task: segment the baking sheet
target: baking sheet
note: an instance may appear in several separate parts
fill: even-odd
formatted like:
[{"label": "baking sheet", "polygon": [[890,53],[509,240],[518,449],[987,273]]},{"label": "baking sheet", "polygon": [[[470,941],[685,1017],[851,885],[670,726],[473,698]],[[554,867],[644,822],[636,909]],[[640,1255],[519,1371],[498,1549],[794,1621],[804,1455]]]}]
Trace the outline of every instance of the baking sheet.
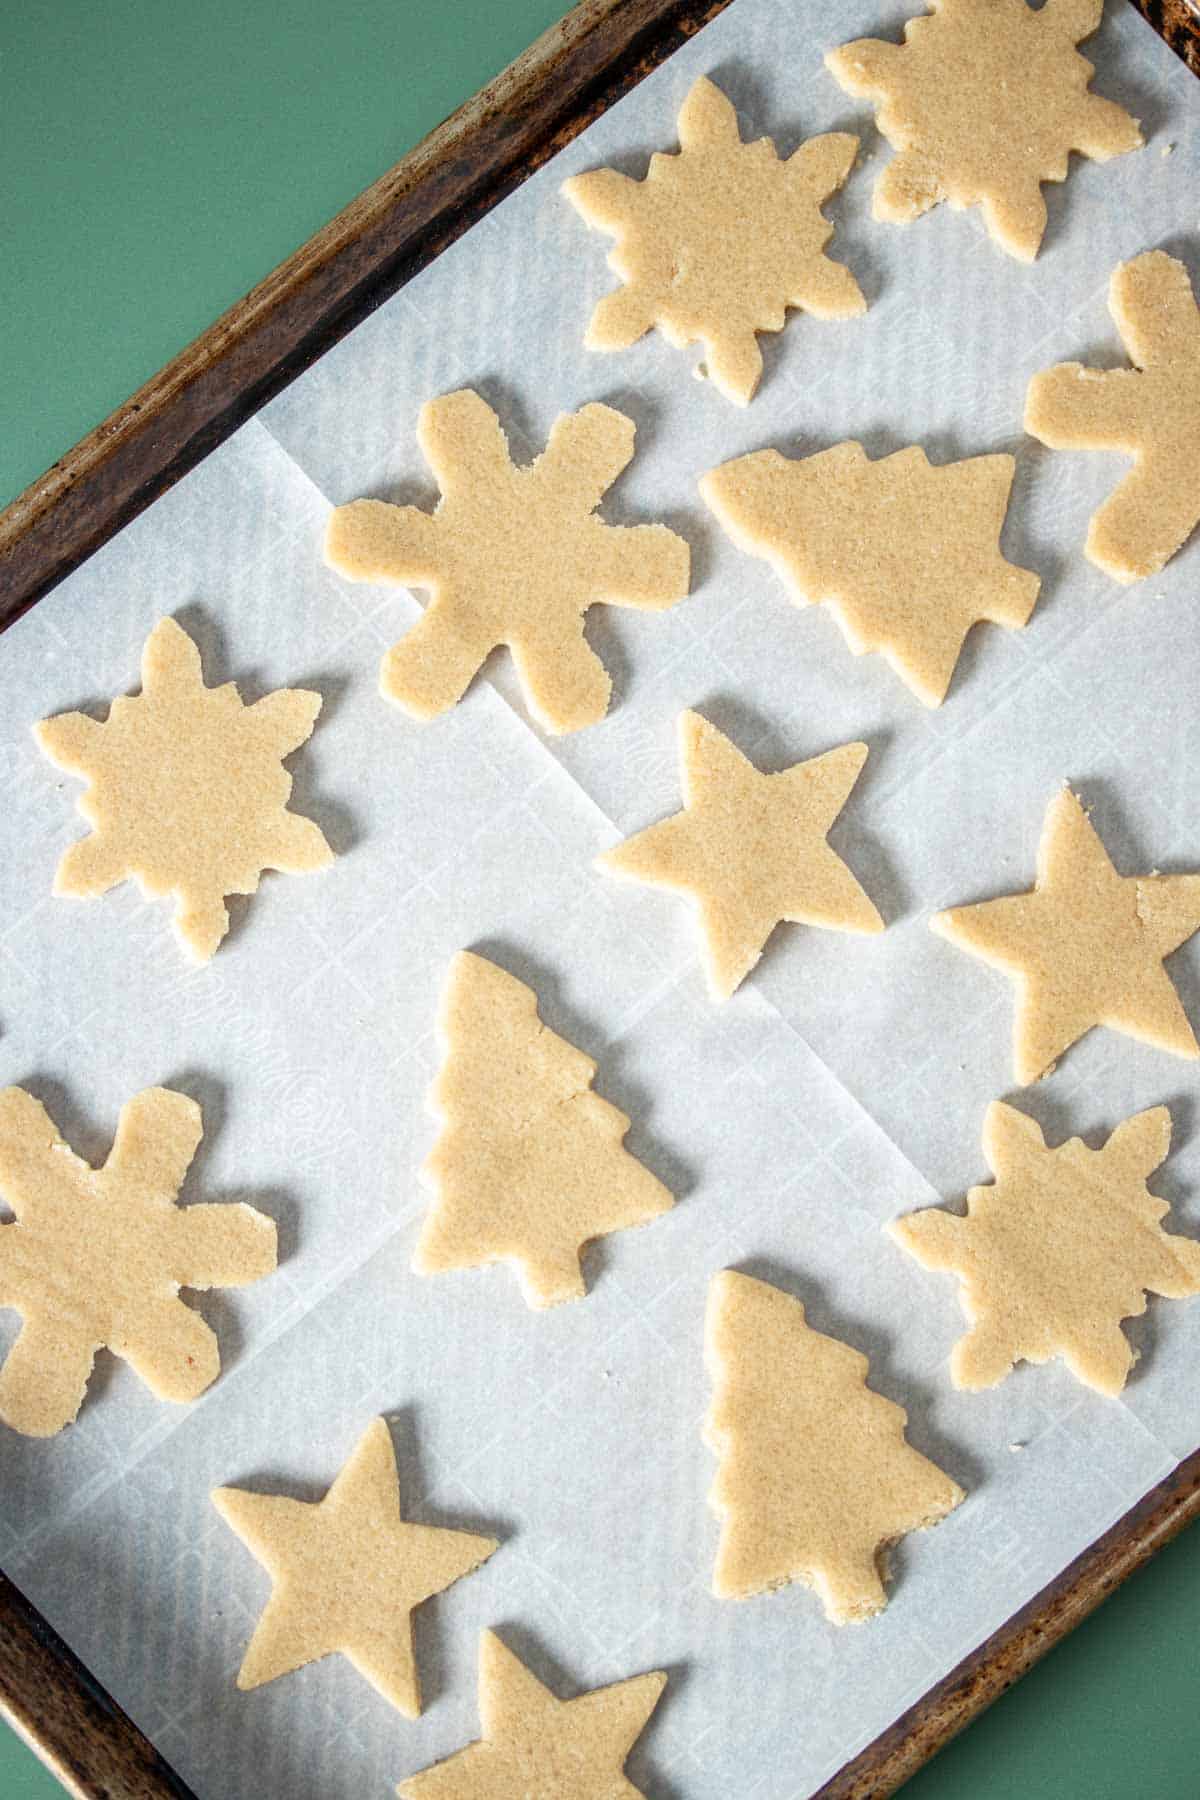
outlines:
[{"label": "baking sheet", "polygon": [[[883,1221],[984,1178],[979,1129],[989,1100],[1011,1092],[1009,983],[927,931],[931,910],[1029,884],[1044,807],[1064,777],[1081,790],[1120,869],[1186,868],[1200,861],[1194,696],[1200,679],[1199,543],[1130,592],[1082,560],[1087,517],[1121,473],[1118,459],[1046,453],[1019,429],[1027,376],[1058,359],[1123,362],[1104,299],[1114,263],[1159,245],[1199,266],[1200,133],[1195,82],[1128,6],[1109,4],[1094,85],[1142,117],[1148,148],[1050,188],[1047,246],[1031,270],[1000,254],[975,215],[940,209],[907,231],[871,222],[870,189],[887,147],[820,64],[824,47],[902,23],[903,4],[737,0],[725,13],[0,639],[0,1079],[31,1086],[81,1152],[102,1158],[124,1099],[158,1081],[190,1091],[203,1105],[206,1137],[183,1197],[250,1199],[280,1220],[283,1262],[268,1282],[198,1301],[221,1336],[225,1375],[192,1409],[158,1405],[124,1367],[104,1357],[78,1425],[48,1444],[0,1434],[0,1561],[204,1800],[362,1800],[477,1736],[476,1634],[493,1625],[563,1693],[663,1666],[672,1681],[629,1770],[654,1800],[803,1800],[1200,1443],[1200,1304],[1156,1302],[1130,1329],[1143,1355],[1122,1401],[1104,1402],[1055,1367],[1021,1370],[984,1396],[950,1390],[945,1359],[962,1326],[953,1280],[923,1273],[883,1236]],[[420,727],[376,696],[378,657],[420,612],[404,593],[346,585],[321,567],[318,544],[330,505],[362,494],[434,502],[413,432],[424,399],[470,383],[499,408],[519,455],[536,453],[556,413],[603,398],[637,419],[638,454],[605,508],[618,523],[665,517],[693,543],[694,594],[663,616],[596,609],[588,633],[615,677],[611,717],[564,741],[531,728],[503,657],[450,716]],[[806,1590],[720,1605],[706,1591],[718,1531],[704,1499],[716,1465],[701,1443],[703,1305],[710,1273],[732,1263],[801,1294],[812,1322],[869,1353],[874,1387],[909,1407],[911,1439],[970,1490],[957,1514],[898,1548],[889,1610],[865,1627],[834,1629]],[[199,637],[210,682],[236,677],[247,699],[284,684],[320,688],[325,712],[295,767],[295,808],[319,820],[341,858],[320,878],[268,877],[207,970],[185,965],[162,908],[124,888],[90,906],[50,898],[79,788],[35,752],[31,721],[135,688],[141,641],[165,611]],[[767,374],[751,408],[735,410],[657,336],[614,358],[580,347],[610,240],[588,232],[557,191],[566,175],[607,162],[639,175],[702,71],[784,148],[830,127],[860,131],[864,156],[830,214],[871,311],[839,325],[798,318],[764,344]],[[634,1118],[628,1143],[682,1198],[667,1218],[595,1249],[586,1303],[534,1315],[504,1269],[421,1281],[407,1267],[421,1216],[436,999],[450,955],[468,945],[536,986],[547,1022],[600,1060],[599,1090]],[[1011,448],[1019,467],[1004,549],[1045,581],[1027,631],[976,630],[942,710],[926,713],[878,658],[853,659],[825,613],[791,607],[770,570],[733,550],[697,499],[699,473],[766,444],[806,453],[851,435],[877,455],[919,440],[935,460]],[[734,1002],[709,1005],[687,906],[592,872],[594,854],[678,805],[674,718],[696,705],[768,767],[862,736],[872,755],[833,839],[890,921],[875,940],[783,928]],[[207,1503],[221,1481],[319,1497],[376,1411],[393,1416],[408,1516],[497,1533],[499,1553],[418,1617],[426,1714],[407,1723],[336,1657],[246,1697],[232,1680],[269,1583]],[[1142,1105],[1170,1103],[1176,1147],[1156,1182],[1182,1229],[1200,1230],[1200,1085],[1193,1066],[1097,1032],[1019,1101],[1057,1137],[1102,1134]],[[1200,946],[1171,963],[1192,1018],[1200,1017]]]}]

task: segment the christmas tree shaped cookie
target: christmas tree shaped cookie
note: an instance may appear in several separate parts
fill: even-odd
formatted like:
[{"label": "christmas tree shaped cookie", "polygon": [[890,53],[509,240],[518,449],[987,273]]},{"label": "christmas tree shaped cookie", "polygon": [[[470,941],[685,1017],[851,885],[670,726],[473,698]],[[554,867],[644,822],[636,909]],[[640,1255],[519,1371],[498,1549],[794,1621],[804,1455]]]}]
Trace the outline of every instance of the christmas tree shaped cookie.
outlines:
[{"label": "christmas tree shaped cookie", "polygon": [[931,708],[942,703],[968,631],[981,620],[1016,629],[1027,622],[1038,596],[1039,577],[1005,560],[998,545],[1016,465],[1011,455],[992,454],[934,467],[918,445],[871,462],[858,442],[847,441],[810,457],[789,460],[775,450],[759,451],[724,464],[701,479],[701,495],[738,546],[768,561],[784,579],[797,603],[828,604],[854,654],[880,652],[915,695]]},{"label": "christmas tree shaped cookie", "polygon": [[1195,1058],[1200,1051],[1177,992],[1162,962],[1200,928],[1200,874],[1119,876],[1078,798],[1065,787],[1048,807],[1038,854],[1037,880],[1032,891],[954,908],[931,917],[931,929],[1011,975],[1018,985],[1013,1057],[1015,1077],[1023,1085],[1040,1079],[1064,1051],[1095,1026],[1105,1025],[1180,1056]]},{"label": "christmas tree shaped cookie", "polygon": [[1168,1154],[1171,1126],[1169,1110],[1163,1105],[1128,1119],[1094,1152],[1076,1137],[1050,1150],[1035,1120],[999,1101],[988,1110],[984,1131],[984,1151],[996,1181],[970,1191],[965,1218],[934,1207],[903,1217],[888,1226],[891,1235],[926,1268],[951,1271],[961,1278],[960,1300],[972,1330],[956,1344],[950,1368],[955,1386],[969,1390],[995,1386],[1021,1358],[1039,1364],[1061,1355],[1078,1379],[1108,1396],[1120,1394],[1135,1356],[1121,1329],[1121,1320],[1144,1313],[1146,1291],[1176,1299],[1200,1293],[1200,1244],[1162,1230],[1169,1204],[1148,1192],[1147,1179]]},{"label": "christmas tree shaped cookie", "polygon": [[679,718],[679,742],[685,810],[638,833],[598,858],[598,866],[612,874],[685,893],[699,907],[709,987],[714,999],[726,1000],[758,962],[771,931],[782,921],[862,933],[876,933],[884,928],[880,915],[844,862],[827,844],[827,834],[853,788],[868,754],[865,744],[847,744],[775,774],[762,774],[721,732],[695,712],[685,711]]},{"label": "christmas tree shaped cookie", "polygon": [[47,1438],[75,1420],[98,1350],[104,1346],[128,1362],[157,1397],[182,1403],[199,1397],[217,1376],[220,1362],[216,1337],[204,1320],[181,1301],[178,1290],[247,1285],[272,1271],[277,1263],[275,1222],[243,1204],[177,1206],[176,1197],[201,1137],[201,1110],[188,1096],[166,1089],[147,1089],[124,1105],[110,1155],[98,1170],[73,1153],[38,1100],[18,1086],[0,1091],[0,1199],[16,1217],[0,1227],[0,1304],[22,1314],[23,1327],[0,1372],[0,1420],[26,1435]]},{"label": "christmas tree shaped cookie", "polygon": [[545,1309],[586,1293],[580,1260],[583,1246],[600,1236],[646,1223],[670,1209],[673,1196],[622,1146],[630,1120],[591,1089],[597,1064],[540,1022],[535,992],[481,956],[464,951],[453,959],[438,1020],[446,1057],[430,1097],[443,1126],[421,1174],[435,1196],[419,1240],[413,1268],[423,1275],[505,1261],[514,1266],[529,1306]]},{"label": "christmas tree shaped cookie", "polygon": [[844,182],[856,155],[858,139],[840,132],[805,141],[788,159],[780,159],[770,138],[743,144],[734,107],[718,87],[702,76],[687,96],[678,119],[679,154],[652,156],[645,180],[639,182],[609,168],[568,179],[562,190],[588,223],[618,238],[608,262],[625,284],[598,303],[585,342],[595,350],[623,350],[656,325],[678,349],[701,339],[709,375],[724,394],[741,405],[748,402],[757,388],[763,365],[756,333],[783,329],[787,308],[799,308],[823,320],[863,313],[867,302],[850,271],[822,253],[834,229],[819,209]]},{"label": "christmas tree shaped cookie", "polygon": [[715,1391],[704,1434],[721,1463],[709,1500],[723,1523],[712,1589],[718,1598],[745,1598],[797,1581],[815,1588],[831,1621],[842,1623],[871,1616],[886,1604],[881,1553],[907,1533],[937,1524],[964,1499],[961,1488],[905,1442],[903,1409],[867,1388],[868,1360],[849,1346],[808,1327],[801,1302],[767,1283],[727,1269],[712,1279],[707,1310],[705,1356]]},{"label": "christmas tree shaped cookie", "polygon": [[255,893],[265,868],[294,873],[320,869],[333,859],[320,828],[285,808],[293,784],[281,761],[308,739],[321,706],[321,695],[303,690],[278,690],[245,707],[233,683],[206,688],[196,645],[176,622],[166,617],[154,629],[143,648],[141,694],[113,700],[105,723],[75,711],[42,721],[35,730],[41,749],[62,769],[87,779],[88,789],[77,805],[94,830],[64,852],[53,887],[58,895],[93,898],[131,877],[148,897],[175,896],[175,932],[195,961],[208,961],[229,928],[225,895]]},{"label": "christmas tree shaped cookie", "polygon": [[625,1762],[661,1696],[668,1677],[660,1672],[645,1674],[561,1702],[494,1634],[484,1631],[480,1641],[479,1702],[484,1738],[399,1785],[400,1800],[644,1800],[642,1793],[623,1774]]},{"label": "christmas tree shaped cookie", "polygon": [[1200,518],[1200,311],[1183,264],[1163,252],[1153,250],[1117,267],[1110,281],[1109,307],[1134,369],[1101,371],[1075,363],[1061,364],[1035,375],[1027,393],[1025,430],[1053,449],[1114,451],[1134,456],[1134,467],[1091,520],[1086,545],[1088,559],[1119,581],[1127,584],[1157,572],[1187,540]]},{"label": "christmas tree shaped cookie", "polygon": [[236,1682],[248,1691],[328,1655],[342,1653],[384,1698],[410,1719],[421,1714],[420,1688],[414,1653],[411,1615],[414,1609],[484,1563],[498,1546],[491,1537],[405,1522],[401,1517],[395,1455],[386,1421],[375,1419],[322,1501],[311,1503],[232,1488],[218,1488],[211,1497],[222,1517],[271,1575],[273,1591],[249,1644]]},{"label": "christmas tree shaped cookie", "polygon": [[1121,107],[1088,91],[1093,69],[1075,47],[1101,24],[1104,0],[1048,0],[1036,10],[1022,0],[927,0],[929,13],[906,23],[903,44],[863,38],[827,54],[825,62],[845,92],[876,102],[878,128],[897,152],[876,183],[873,212],[881,221],[910,222],[944,199],[957,209],[981,204],[990,234],[1012,255],[1029,263],[1036,257],[1047,222],[1041,183],[1065,180],[1072,150],[1102,162],[1143,144],[1138,122]]},{"label": "christmas tree shaped cookie", "polygon": [[632,458],[635,426],[624,414],[597,403],[558,417],[543,453],[528,468],[514,465],[498,418],[479,394],[464,390],[430,401],[419,415],[418,440],[443,494],[435,513],[363,498],[333,511],[324,549],[329,566],[351,580],[406,584],[432,592],[424,617],[383,659],[380,691],[417,718],[429,721],[457,703],[491,651],[501,644],[511,649],[530,712],[550,734],[565,734],[604,718],[612,681],[584,638],[584,613],[595,602],[662,611],[686,596],[689,583],[688,543],[660,523],[620,528],[605,523],[596,512],[603,495]]}]

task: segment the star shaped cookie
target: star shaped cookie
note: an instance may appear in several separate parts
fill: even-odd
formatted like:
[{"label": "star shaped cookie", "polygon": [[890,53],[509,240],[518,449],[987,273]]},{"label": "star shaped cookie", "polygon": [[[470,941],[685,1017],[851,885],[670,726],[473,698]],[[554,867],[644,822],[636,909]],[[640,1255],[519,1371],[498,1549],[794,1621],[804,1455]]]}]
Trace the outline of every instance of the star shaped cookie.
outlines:
[{"label": "star shaped cookie", "polygon": [[758,961],[769,936],[780,921],[862,933],[881,932],[884,920],[850,871],[825,840],[869,754],[865,743],[849,743],[775,774],[763,774],[721,732],[695,712],[685,710],[677,722],[685,810],[638,833],[597,859],[597,866],[616,875],[686,893],[699,907],[709,988],[715,1000],[727,1000]]},{"label": "star shaped cookie", "polygon": [[970,1190],[965,1217],[937,1208],[924,1209],[891,1222],[888,1233],[924,1267],[959,1275],[961,1303],[972,1329],[954,1346],[951,1379],[960,1390],[996,1386],[1021,1359],[1040,1364],[1060,1355],[1077,1378],[1109,1397],[1121,1393],[1135,1356],[1120,1323],[1145,1311],[1147,1290],[1168,1299],[1200,1294],[1200,1243],[1162,1230],[1169,1203],[1148,1192],[1147,1179],[1167,1155],[1172,1124],[1164,1105],[1126,1119],[1096,1151],[1077,1138],[1049,1149],[1036,1120],[998,1101],[986,1113],[983,1147],[996,1182]]},{"label": "star shaped cookie", "polygon": [[1075,47],[1100,27],[1104,0],[1048,0],[1036,11],[1023,0],[927,0],[928,13],[906,23],[903,44],[863,38],[828,53],[825,64],[845,91],[876,103],[878,128],[897,152],[876,183],[873,212],[878,219],[909,223],[944,199],[956,210],[981,204],[989,233],[1009,254],[1029,263],[1036,257],[1047,222],[1041,183],[1065,180],[1072,150],[1101,162],[1142,145],[1139,123],[1120,106],[1088,91],[1093,69]]},{"label": "star shaped cookie", "polygon": [[849,269],[822,254],[833,230],[820,207],[843,183],[857,155],[857,137],[831,132],[806,141],[787,159],[780,159],[769,137],[743,144],[734,106],[714,83],[700,76],[685,99],[678,121],[679,154],[652,156],[646,178],[639,182],[613,169],[599,169],[567,180],[562,191],[588,223],[618,238],[608,262],[625,284],[598,302],[585,336],[588,349],[623,350],[656,325],[678,349],[699,338],[704,347],[707,372],[721,392],[740,405],[752,399],[763,369],[756,333],[783,329],[787,308],[798,308],[822,320],[862,314],[867,302]]},{"label": "star shaped cookie", "polygon": [[1117,267],[1110,280],[1109,307],[1134,369],[1099,370],[1076,363],[1059,364],[1034,376],[1027,393],[1025,430],[1053,449],[1114,451],[1134,456],[1134,467],[1091,519],[1084,553],[1091,561],[1123,584],[1157,573],[1189,537],[1200,518],[1200,312],[1184,265],[1162,251],[1151,251]]},{"label": "star shaped cookie", "polygon": [[647,1673],[561,1702],[492,1632],[483,1632],[480,1641],[479,1700],[483,1739],[399,1784],[400,1800],[643,1800],[642,1792],[623,1775],[625,1762],[654,1709],[668,1680],[664,1672]]},{"label": "star shaped cookie", "polygon": [[1105,1025],[1180,1056],[1196,1058],[1200,1048],[1162,961],[1200,928],[1200,874],[1119,876],[1079,799],[1065,787],[1048,806],[1039,849],[1036,884],[1031,891],[943,911],[929,920],[932,930],[1010,974],[1018,983],[1014,1046],[1015,1078],[1023,1085],[1040,1079],[1064,1051],[1095,1026]]},{"label": "star shaped cookie", "polygon": [[402,1521],[395,1457],[387,1424],[381,1417],[372,1422],[323,1501],[312,1503],[221,1487],[211,1495],[216,1509],[272,1576],[273,1591],[251,1640],[237,1678],[239,1689],[250,1690],[330,1654],[342,1653],[385,1699],[411,1719],[421,1714],[420,1689],[413,1648],[411,1614],[415,1608],[485,1562],[497,1548],[496,1539]]}]

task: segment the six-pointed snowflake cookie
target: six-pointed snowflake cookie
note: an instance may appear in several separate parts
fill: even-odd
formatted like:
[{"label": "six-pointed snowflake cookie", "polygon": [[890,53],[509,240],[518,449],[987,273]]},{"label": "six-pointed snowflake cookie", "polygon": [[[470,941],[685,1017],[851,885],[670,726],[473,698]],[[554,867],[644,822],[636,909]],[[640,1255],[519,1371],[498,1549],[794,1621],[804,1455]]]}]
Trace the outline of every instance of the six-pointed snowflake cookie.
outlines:
[{"label": "six-pointed snowflake cookie", "polygon": [[92,833],[69,847],[58,865],[53,889],[57,895],[91,898],[132,877],[148,897],[174,896],[176,933],[195,961],[208,961],[229,928],[226,895],[254,893],[266,868],[295,874],[325,867],[334,855],[316,824],[286,809],[293,782],[281,762],[309,738],[322,703],[320,695],[303,690],[279,690],[246,707],[232,682],[206,688],[196,645],[174,619],[162,619],[142,650],[142,693],[113,700],[104,723],[77,711],[52,717],[35,727],[40,748],[61,768],[89,783],[77,807],[93,827]]},{"label": "six-pointed snowflake cookie", "polygon": [[998,547],[1016,464],[1009,454],[991,454],[933,467],[920,446],[912,446],[872,462],[857,441],[847,441],[813,456],[789,460],[773,449],[752,453],[718,467],[700,480],[701,494],[732,539],[747,552],[767,559],[784,579],[797,603],[826,604],[837,620],[853,654],[880,652],[915,695],[932,708],[944,699],[967,634],[976,623],[987,621],[1011,628],[1025,626],[1038,596],[1040,577],[1007,561]]},{"label": "six-pointed snowflake cookie", "polygon": [[483,1738],[400,1784],[400,1800],[644,1800],[643,1792],[624,1776],[624,1764],[668,1683],[665,1672],[647,1673],[560,1701],[493,1632],[481,1633],[479,1661],[479,1706]]},{"label": "six-pointed snowflake cookie", "polygon": [[1047,222],[1041,183],[1065,180],[1072,150],[1102,162],[1143,144],[1139,123],[1121,107],[1088,91],[1093,69],[1075,47],[1100,26],[1104,0],[1048,0],[1036,11],[1023,0],[927,0],[929,12],[906,23],[903,44],[873,39],[857,40],[827,54],[825,62],[845,92],[876,102],[878,128],[897,152],[875,184],[874,214],[880,220],[910,222],[944,199],[957,209],[981,204],[990,234],[1012,255],[1029,263],[1036,257]]},{"label": "six-pointed snowflake cookie", "polygon": [[213,1491],[213,1505],[271,1576],[273,1590],[249,1644],[237,1678],[238,1687],[247,1692],[325,1656],[341,1653],[392,1706],[411,1719],[421,1715],[421,1693],[413,1642],[412,1611],[484,1563],[499,1546],[495,1538],[405,1521],[401,1516],[396,1458],[386,1420],[376,1417],[321,1502],[307,1502],[228,1487]]},{"label": "six-pointed snowflake cookie", "polygon": [[709,80],[701,76],[687,96],[678,119],[679,154],[654,154],[643,182],[608,168],[568,179],[562,191],[588,223],[618,238],[608,262],[625,284],[597,304],[584,339],[589,349],[623,350],[656,325],[678,349],[700,339],[710,379],[734,402],[746,404],[757,389],[763,365],[756,333],[783,329],[787,308],[799,308],[819,319],[837,319],[865,312],[866,301],[850,270],[822,253],[834,230],[820,207],[843,184],[858,151],[857,137],[834,132],[804,142],[788,159],[780,159],[769,137],[743,143],[733,103]]},{"label": "six-pointed snowflake cookie", "polygon": [[1033,376],[1027,395],[1025,425],[1030,434],[1054,449],[1108,450],[1134,456],[1134,467],[1091,520],[1084,553],[1119,582],[1131,583],[1159,571],[1184,543],[1200,521],[1200,311],[1184,265],[1162,251],[1151,251],[1117,267],[1110,280],[1109,307],[1134,370],[1098,370],[1076,363],[1063,363]]},{"label": "six-pointed snowflake cookie", "polygon": [[435,513],[364,499],[335,509],[329,523],[324,554],[330,566],[349,579],[413,585],[433,594],[423,617],[383,658],[380,691],[419,719],[429,720],[457,703],[493,648],[506,644],[513,654],[529,709],[552,735],[573,731],[604,718],[611,690],[611,678],[584,638],[584,613],[595,602],[662,611],[687,595],[690,553],[686,541],[660,523],[617,528],[601,520],[595,508],[633,455],[634,423],[611,407],[593,403],[557,419],[544,451],[528,468],[515,466],[497,416],[477,393],[463,389],[427,403],[419,416],[418,441],[443,493]]},{"label": "six-pointed snowflake cookie", "polygon": [[441,1005],[439,1031],[446,1055],[430,1097],[443,1125],[421,1177],[435,1195],[419,1241],[413,1268],[424,1275],[506,1261],[516,1268],[528,1305],[541,1309],[582,1297],[586,1290],[580,1259],[583,1246],[603,1235],[647,1223],[673,1207],[673,1196],[623,1145],[630,1119],[592,1090],[597,1064],[540,1022],[534,990],[483,957],[463,951],[452,962]]},{"label": "six-pointed snowflake cookie", "polygon": [[1076,1137],[1050,1150],[1036,1121],[1011,1106],[996,1101],[986,1115],[983,1143],[996,1182],[970,1190],[965,1217],[932,1207],[893,1221],[887,1230],[924,1267],[956,1273],[961,1280],[960,1301],[972,1330],[955,1345],[950,1368],[954,1385],[965,1390],[992,1387],[1021,1359],[1042,1364],[1060,1355],[1077,1378],[1106,1395],[1119,1395],[1135,1358],[1120,1323],[1145,1312],[1147,1291],[1172,1299],[1200,1294],[1200,1242],[1170,1234],[1161,1228],[1169,1203],[1148,1192],[1147,1179],[1168,1154],[1171,1116],[1163,1105],[1125,1120],[1096,1151]]},{"label": "six-pointed snowflake cookie", "polygon": [[964,1499],[963,1489],[905,1441],[905,1410],[867,1387],[868,1359],[853,1348],[808,1326],[802,1302],[767,1282],[727,1269],[710,1282],[704,1357],[715,1390],[703,1435],[721,1462],[709,1501],[723,1523],[712,1587],[717,1598],[743,1599],[797,1581],[816,1589],[829,1619],[839,1624],[868,1617],[885,1606],[883,1552],[905,1534],[937,1524]]},{"label": "six-pointed snowflake cookie", "polygon": [[242,1203],[176,1206],[177,1195],[202,1134],[200,1107],[184,1094],[160,1088],[146,1090],[124,1105],[110,1155],[95,1169],[72,1152],[39,1101],[18,1086],[0,1091],[0,1197],[15,1219],[0,1226],[0,1307],[12,1307],[24,1318],[20,1333],[0,1372],[0,1420],[28,1436],[51,1437],[77,1417],[98,1348],[107,1348],[128,1362],[157,1397],[181,1403],[195,1399],[217,1378],[220,1362],[217,1340],[209,1326],[179,1298],[179,1290],[246,1285],[276,1268],[275,1222]]}]

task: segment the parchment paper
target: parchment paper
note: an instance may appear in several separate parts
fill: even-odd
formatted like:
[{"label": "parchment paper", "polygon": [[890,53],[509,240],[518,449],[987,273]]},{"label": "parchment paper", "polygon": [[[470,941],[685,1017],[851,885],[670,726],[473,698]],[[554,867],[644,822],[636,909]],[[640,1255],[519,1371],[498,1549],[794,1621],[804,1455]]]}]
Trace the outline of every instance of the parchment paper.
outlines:
[{"label": "parchment paper", "polygon": [[[279,1218],[285,1259],[268,1282],[197,1302],[220,1333],[226,1373],[191,1410],[156,1404],[124,1367],[104,1359],[78,1424],[49,1444],[0,1433],[0,1561],[205,1800],[364,1800],[476,1736],[476,1634],[493,1625],[563,1694],[659,1666],[672,1681],[630,1771],[654,1800],[802,1800],[1200,1443],[1200,1304],[1155,1302],[1131,1329],[1144,1355],[1121,1403],[1104,1402],[1056,1367],[1022,1370],[986,1396],[952,1392],[945,1359],[962,1326],[953,1280],[923,1273],[882,1236],[883,1221],[985,1178],[979,1132],[987,1102],[1010,1091],[1011,986],[927,931],[932,909],[1029,885],[1045,804],[1070,777],[1125,872],[1200,864],[1200,796],[1196,784],[1200,541],[1151,582],[1122,591],[1081,557],[1088,515],[1121,474],[1120,459],[1043,452],[1020,432],[1027,376],[1061,358],[1122,363],[1104,295],[1118,259],[1161,244],[1197,264],[1200,89],[1129,6],[1114,3],[1093,48],[1097,86],[1143,118],[1148,148],[1050,188],[1047,246],[1032,269],[998,252],[975,215],[938,210],[908,230],[872,223],[869,192],[887,148],[821,66],[823,48],[904,20],[895,0],[740,0],[0,640],[0,1076],[40,1093],[81,1153],[103,1157],[124,1099],[162,1081],[202,1102],[206,1135],[184,1198],[245,1197]],[[421,727],[376,696],[378,656],[419,614],[406,594],[347,586],[322,568],[318,546],[329,505],[364,493],[434,502],[413,432],[424,399],[469,382],[498,406],[522,455],[538,450],[556,413],[602,397],[636,417],[639,453],[606,507],[614,521],[667,518],[694,544],[694,595],[664,616],[593,612],[590,634],[616,678],[611,717],[577,736],[548,742],[530,727],[503,657],[450,716]],[[813,1323],[870,1353],[872,1384],[910,1409],[910,1437],[970,1491],[944,1526],[901,1545],[888,1612],[838,1631],[801,1588],[742,1605],[714,1602],[700,1326],[708,1277],[734,1263],[800,1293]],[[187,966],[159,906],[126,887],[90,906],[50,898],[56,858],[80,830],[73,784],[37,755],[31,722],[135,688],[141,641],[165,611],[199,635],[210,681],[319,687],[326,710],[296,766],[295,807],[320,821],[341,857],[325,877],[267,879],[208,969]],[[796,317],[765,346],[766,379],[749,410],[734,409],[656,334],[623,356],[589,356],[580,344],[609,248],[558,195],[567,174],[607,162],[639,175],[701,71],[733,94],[747,134],[770,132],[783,147],[833,126],[863,135],[830,249],[854,268],[871,301],[866,318],[832,325]],[[437,995],[450,954],[476,947],[536,986],[547,1022],[600,1059],[599,1090],[633,1116],[629,1145],[682,1196],[672,1215],[593,1254],[590,1297],[546,1316],[528,1312],[504,1269],[424,1281],[411,1274]],[[852,435],[876,454],[919,440],[935,461],[1004,447],[1020,458],[1005,549],[1045,578],[1027,631],[976,630],[943,709],[927,714],[878,658],[854,659],[824,612],[792,608],[773,574],[729,545],[698,502],[698,474],[761,445],[808,452]],[[753,979],[721,1010],[706,1000],[687,906],[593,872],[597,851],[678,806],[674,716],[699,706],[765,766],[781,766],[861,735],[871,760],[834,838],[890,922],[874,940],[782,928]],[[494,1560],[421,1614],[417,1640],[429,1709],[406,1723],[338,1658],[244,1696],[233,1677],[269,1583],[206,1499],[221,1481],[319,1497],[374,1412],[394,1414],[409,1515],[501,1535]],[[1057,1138],[1105,1132],[1140,1106],[1171,1104],[1176,1146],[1157,1182],[1181,1228],[1200,1229],[1197,1067],[1096,1032],[1021,1101]],[[1200,1018],[1200,946],[1171,963],[1193,1018]]]}]

